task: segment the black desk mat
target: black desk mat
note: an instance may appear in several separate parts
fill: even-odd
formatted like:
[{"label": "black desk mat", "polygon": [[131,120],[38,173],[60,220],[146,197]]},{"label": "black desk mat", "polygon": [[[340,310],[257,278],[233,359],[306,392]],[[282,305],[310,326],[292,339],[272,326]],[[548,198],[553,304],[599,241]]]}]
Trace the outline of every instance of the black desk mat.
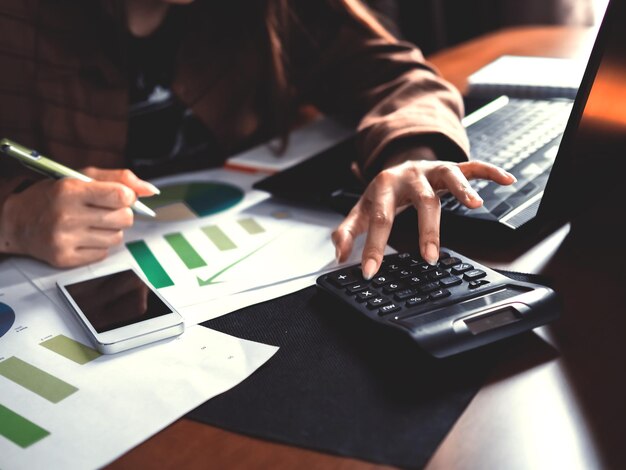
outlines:
[{"label": "black desk mat", "polygon": [[448,359],[433,359],[422,352],[402,334],[344,311],[336,311],[338,305],[317,292],[314,286],[295,293],[247,308],[204,323],[206,327],[251,340],[281,346],[275,356],[246,380],[231,390],[210,400],[188,414],[189,418],[235,432],[338,455],[407,468],[422,468],[480,387],[509,343],[505,341]]}]

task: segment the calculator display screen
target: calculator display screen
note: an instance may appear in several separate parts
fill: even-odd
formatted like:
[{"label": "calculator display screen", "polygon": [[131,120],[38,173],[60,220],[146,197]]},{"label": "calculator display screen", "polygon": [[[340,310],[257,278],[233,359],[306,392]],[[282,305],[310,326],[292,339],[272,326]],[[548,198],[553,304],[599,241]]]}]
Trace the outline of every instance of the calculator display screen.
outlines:
[{"label": "calculator display screen", "polygon": [[464,321],[471,333],[475,335],[518,321],[520,319],[515,309],[511,307],[507,307],[493,312],[468,319]]}]

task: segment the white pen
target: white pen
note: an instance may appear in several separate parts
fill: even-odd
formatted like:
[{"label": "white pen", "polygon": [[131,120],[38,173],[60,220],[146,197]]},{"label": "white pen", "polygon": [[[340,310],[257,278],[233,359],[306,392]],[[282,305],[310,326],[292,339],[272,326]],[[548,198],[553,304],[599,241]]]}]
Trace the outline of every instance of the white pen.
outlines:
[{"label": "white pen", "polygon": [[[0,142],[0,151],[7,155],[17,159],[23,165],[34,171],[38,172],[52,178],[59,179],[69,177],[78,179],[90,183],[93,179],[79,172],[52,160],[40,154],[35,150],[30,149],[14,142],[4,137]],[[157,216],[154,211],[138,200],[136,200],[131,207],[135,212],[151,217]]]}]

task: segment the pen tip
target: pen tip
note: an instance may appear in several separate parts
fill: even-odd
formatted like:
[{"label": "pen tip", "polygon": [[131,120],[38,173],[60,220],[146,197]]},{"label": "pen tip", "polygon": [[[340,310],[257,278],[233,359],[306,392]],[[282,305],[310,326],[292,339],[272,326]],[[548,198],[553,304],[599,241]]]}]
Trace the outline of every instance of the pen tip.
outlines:
[{"label": "pen tip", "polygon": [[147,216],[152,217],[156,217],[156,213],[150,208],[141,202],[137,200],[132,206],[138,213]]}]

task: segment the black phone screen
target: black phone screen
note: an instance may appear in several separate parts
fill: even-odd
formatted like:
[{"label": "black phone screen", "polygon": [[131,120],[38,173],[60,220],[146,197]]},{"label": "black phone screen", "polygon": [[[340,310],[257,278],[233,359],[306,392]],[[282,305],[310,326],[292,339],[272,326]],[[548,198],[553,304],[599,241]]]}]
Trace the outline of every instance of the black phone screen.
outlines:
[{"label": "black phone screen", "polygon": [[127,270],[71,284],[65,286],[66,290],[97,332],[101,333],[171,313],[173,312],[134,271]]}]

